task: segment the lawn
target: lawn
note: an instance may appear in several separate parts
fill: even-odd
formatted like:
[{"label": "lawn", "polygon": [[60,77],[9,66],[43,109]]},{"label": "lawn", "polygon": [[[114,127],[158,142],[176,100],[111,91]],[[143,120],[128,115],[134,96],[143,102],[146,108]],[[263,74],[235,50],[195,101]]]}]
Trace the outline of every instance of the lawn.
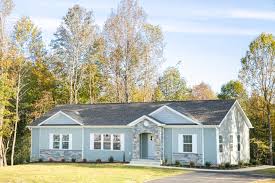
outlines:
[{"label": "lawn", "polygon": [[[275,175],[275,168],[267,168],[269,169],[258,170],[254,172],[257,173],[260,174],[258,173],[265,175]],[[270,180],[266,180],[255,182],[258,183],[275,183],[275,179],[268,179]]]},{"label": "lawn", "polygon": [[31,182],[39,183],[43,182],[44,183],[83,182],[85,183],[104,182],[108,183],[111,182],[127,183],[142,182],[168,176],[176,175],[182,173],[187,172],[182,170],[168,169],[154,168],[138,167],[128,166],[121,164],[95,164],[73,163],[36,163],[38,164],[16,165],[18,166],[0,168],[0,182],[28,183]]}]

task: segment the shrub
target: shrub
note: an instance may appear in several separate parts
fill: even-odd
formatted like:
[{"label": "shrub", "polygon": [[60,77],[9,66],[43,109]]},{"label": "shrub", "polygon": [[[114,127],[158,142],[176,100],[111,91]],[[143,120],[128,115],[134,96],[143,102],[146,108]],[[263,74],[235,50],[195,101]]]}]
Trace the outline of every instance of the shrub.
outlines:
[{"label": "shrub", "polygon": [[102,162],[101,159],[96,159],[96,163],[101,163]]},{"label": "shrub", "polygon": [[38,162],[43,162],[43,160],[44,159],[40,158],[39,157]]},{"label": "shrub", "polygon": [[224,164],[225,168],[230,168],[231,166],[230,162],[227,162]]},{"label": "shrub", "polygon": [[212,163],[208,161],[206,161],[205,164],[206,167],[209,168],[211,167]]},{"label": "shrub", "polygon": [[53,162],[53,159],[51,158],[49,158],[49,162]]},{"label": "shrub", "polygon": [[225,164],[223,163],[221,163],[220,165],[219,163],[219,167],[220,169],[224,169],[225,168]]},{"label": "shrub", "polygon": [[62,157],[61,162],[65,162],[65,159],[63,158]]},{"label": "shrub", "polygon": [[195,167],[195,163],[192,161],[190,161],[189,164],[190,167]]},{"label": "shrub", "polygon": [[114,162],[114,160],[113,156],[110,156],[108,159],[109,162],[112,163]]},{"label": "shrub", "polygon": [[82,161],[84,163],[88,162],[86,161],[88,160],[84,158]]},{"label": "shrub", "polygon": [[176,160],[175,163],[176,166],[180,166],[181,165],[180,161]]},{"label": "shrub", "polygon": [[253,138],[250,141],[250,149],[251,159],[255,160],[255,166],[256,164],[267,163],[265,162],[268,158],[269,154],[269,147],[267,143],[263,141]]},{"label": "shrub", "polygon": [[71,162],[75,163],[73,162],[76,162],[76,160],[77,159],[73,158],[72,157]]},{"label": "shrub", "polygon": [[243,161],[239,161],[238,164],[238,166],[242,168],[243,167],[245,167],[245,162]]},{"label": "shrub", "polygon": [[166,158],[163,163],[163,165],[167,165],[168,161]]},{"label": "shrub", "polygon": [[125,151],[123,154],[123,162],[126,162],[125,157]]}]

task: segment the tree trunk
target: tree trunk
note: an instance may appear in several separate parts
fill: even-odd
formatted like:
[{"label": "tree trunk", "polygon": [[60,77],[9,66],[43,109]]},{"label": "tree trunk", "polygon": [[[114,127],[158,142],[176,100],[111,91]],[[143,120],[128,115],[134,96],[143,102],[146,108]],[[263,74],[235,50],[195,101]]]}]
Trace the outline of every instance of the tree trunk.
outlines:
[{"label": "tree trunk", "polygon": [[270,157],[269,161],[270,165],[273,165],[273,146],[272,133],[271,118],[271,112],[270,107],[271,106],[267,105],[267,114],[268,120],[269,136],[269,153]]}]

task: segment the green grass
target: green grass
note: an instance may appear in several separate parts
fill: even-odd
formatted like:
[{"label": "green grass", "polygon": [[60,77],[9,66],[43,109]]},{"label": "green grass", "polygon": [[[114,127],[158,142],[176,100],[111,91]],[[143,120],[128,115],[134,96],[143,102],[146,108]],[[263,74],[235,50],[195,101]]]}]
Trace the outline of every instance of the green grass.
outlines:
[{"label": "green grass", "polygon": [[0,168],[0,182],[4,182],[6,183],[10,182],[15,183],[55,183],[72,182],[95,183],[102,182],[107,183],[112,182],[127,183],[142,182],[150,180],[157,179],[163,177],[175,175],[186,172],[182,170],[156,168],[140,167],[127,166],[122,164],[101,164],[67,163],[38,163],[36,164],[18,165],[11,167],[6,167]]},{"label": "green grass", "polygon": [[257,173],[268,175],[275,175],[275,168],[269,168],[267,169],[260,170],[254,171]]}]

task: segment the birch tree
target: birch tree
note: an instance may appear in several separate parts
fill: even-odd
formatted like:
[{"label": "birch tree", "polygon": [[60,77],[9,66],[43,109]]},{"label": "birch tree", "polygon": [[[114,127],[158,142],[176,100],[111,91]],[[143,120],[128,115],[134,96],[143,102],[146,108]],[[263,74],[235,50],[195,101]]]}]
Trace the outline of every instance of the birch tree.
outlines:
[{"label": "birch tree", "polygon": [[265,115],[266,123],[268,124],[269,138],[269,150],[270,164],[273,165],[272,145],[273,147],[272,132],[272,124],[271,118],[272,110],[274,110],[275,84],[275,40],[272,34],[263,33],[255,39],[249,46],[249,50],[247,52],[245,56],[241,61],[242,67],[240,71],[240,78],[246,85],[250,91],[256,93],[263,98],[264,108],[263,106],[263,111]]},{"label": "birch tree", "polygon": [[94,20],[92,11],[88,11],[78,5],[76,5],[69,9],[66,15],[64,16],[61,24],[58,28],[55,34],[54,33],[55,38],[52,42],[52,46],[54,54],[64,63],[65,71],[68,78],[66,82],[70,83],[69,84],[69,98],[70,104],[74,103],[77,104],[79,99],[79,90],[83,87],[84,75],[85,68],[84,65],[87,61],[87,57],[92,50],[94,41],[96,38],[96,26]]}]

